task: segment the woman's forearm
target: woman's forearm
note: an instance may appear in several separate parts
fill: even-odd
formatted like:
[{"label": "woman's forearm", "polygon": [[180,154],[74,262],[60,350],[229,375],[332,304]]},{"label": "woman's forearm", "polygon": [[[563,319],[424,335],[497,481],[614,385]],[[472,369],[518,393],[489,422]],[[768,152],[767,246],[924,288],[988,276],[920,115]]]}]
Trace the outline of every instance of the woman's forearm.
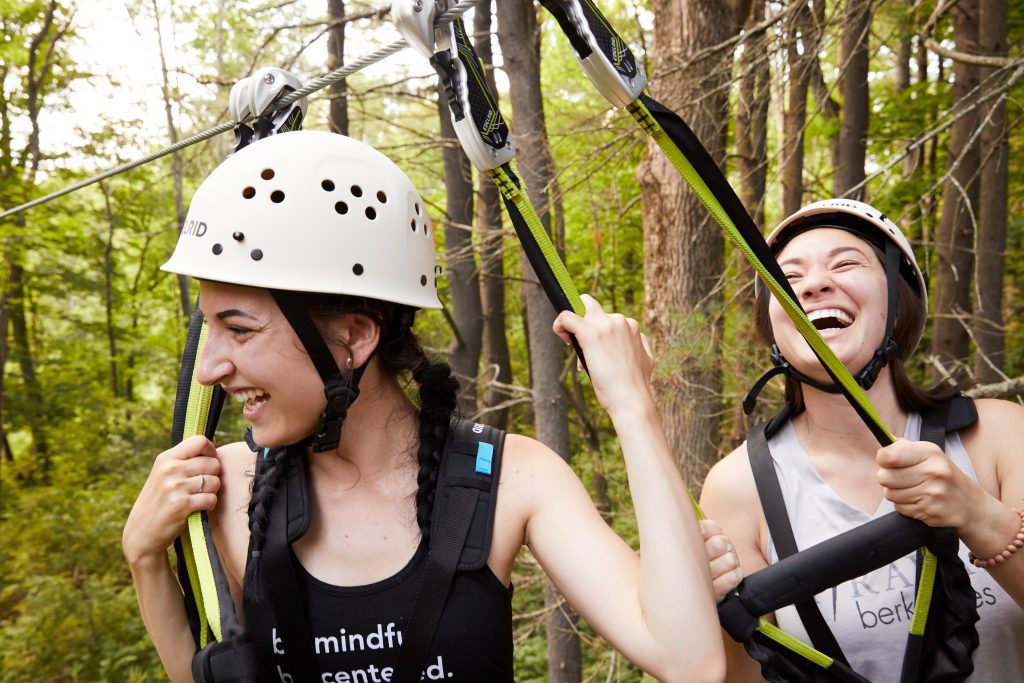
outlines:
[{"label": "woman's forearm", "polygon": [[693,628],[693,624],[717,625],[717,616],[712,595],[710,574],[703,541],[692,504],[664,435],[656,408],[649,396],[643,396],[627,408],[610,413],[622,447],[639,531],[640,545],[640,578],[639,595],[644,621],[654,637],[671,648],[686,648],[707,654],[708,664],[723,661],[721,638],[718,628]]},{"label": "woman's forearm", "polygon": [[176,683],[192,683],[191,664],[195,650],[195,644],[187,621],[181,589],[165,555],[134,559],[129,563],[143,621],[169,678]]}]

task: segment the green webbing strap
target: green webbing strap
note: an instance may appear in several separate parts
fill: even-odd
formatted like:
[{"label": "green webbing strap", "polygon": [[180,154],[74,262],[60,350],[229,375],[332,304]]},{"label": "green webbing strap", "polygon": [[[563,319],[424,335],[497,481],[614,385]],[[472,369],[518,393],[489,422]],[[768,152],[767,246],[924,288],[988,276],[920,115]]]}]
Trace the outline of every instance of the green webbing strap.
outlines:
[{"label": "green webbing strap", "polygon": [[793,321],[796,327],[829,372],[842,385],[855,408],[859,407],[886,439],[885,445],[894,441],[894,437],[885,426],[864,392],[824,340],[796,301],[763,261],[755,253],[749,241],[743,235],[702,176],[652,114],[647,104],[654,101],[642,95],[627,109],[645,132],[653,138],[727,235],[756,271]]},{"label": "green webbing strap", "polygon": [[926,624],[929,614],[938,564],[938,557],[926,547],[921,549],[923,557],[921,562],[920,575],[915,607],[910,629],[910,635],[924,635]]},{"label": "green webbing strap", "polygon": [[[525,251],[543,285],[545,280],[554,280],[544,288],[559,310],[571,310],[578,315],[585,316],[585,309],[579,294],[564,264],[527,195],[525,184],[518,175],[513,160],[487,172],[498,188],[505,202],[514,226]],[[543,263],[535,259],[539,255]],[[564,298],[564,303],[555,301]]]},{"label": "green webbing strap", "polygon": [[[207,625],[217,641],[222,640],[220,606],[212,566],[206,542],[203,514],[197,511],[189,515],[186,531],[181,543],[184,548],[190,581],[194,592],[200,620],[200,646],[205,647],[207,639]],[[189,393],[183,433],[185,437],[205,434],[213,395],[213,387],[201,385],[196,379],[194,365]],[[194,359],[199,358],[207,333],[207,323],[203,321]],[[194,590],[197,585],[199,590]]]},{"label": "green webbing strap", "polygon": [[766,617],[762,616],[758,621],[757,631],[789,650],[823,668],[827,669],[833,666],[834,659],[799,640],[770,622]]}]

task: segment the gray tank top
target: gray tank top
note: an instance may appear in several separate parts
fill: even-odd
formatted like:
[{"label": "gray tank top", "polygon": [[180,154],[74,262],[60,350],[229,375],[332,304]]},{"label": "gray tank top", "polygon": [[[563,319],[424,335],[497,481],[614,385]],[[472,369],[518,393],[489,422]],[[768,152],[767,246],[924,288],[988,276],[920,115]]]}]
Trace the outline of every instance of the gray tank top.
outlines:
[{"label": "gray tank top", "polygon": [[[875,683],[898,683],[906,639],[914,607],[916,556],[911,554],[864,576],[842,584],[815,596],[816,603],[854,670]],[[768,442],[797,544],[801,550],[894,511],[893,504],[884,498],[875,514],[870,515],[844,502],[818,474],[800,443],[790,420]],[[975,590],[979,616],[977,627],[980,643],[974,655],[975,673],[967,680],[977,683],[1024,683],[1024,612],[985,570],[976,568],[967,561],[968,548],[961,542],[960,555],[966,566]],[[975,470],[958,434],[952,433],[947,437],[946,452],[954,464],[976,481]],[[811,643],[793,606],[776,611],[777,624],[783,629],[806,643]],[[919,440],[921,417],[911,414],[903,437],[909,440]],[[770,565],[779,561],[773,541],[769,540],[768,549]]]}]

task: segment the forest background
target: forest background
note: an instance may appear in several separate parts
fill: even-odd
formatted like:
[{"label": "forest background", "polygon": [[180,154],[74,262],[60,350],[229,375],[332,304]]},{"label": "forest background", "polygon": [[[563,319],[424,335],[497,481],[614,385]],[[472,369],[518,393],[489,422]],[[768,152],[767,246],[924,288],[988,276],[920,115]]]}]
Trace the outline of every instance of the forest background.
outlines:
[{"label": "forest background", "polygon": [[[1019,400],[1024,384],[1024,331],[1020,291],[1024,281],[1024,125],[1024,4],[1002,0],[609,0],[601,6],[644,64],[655,97],[684,116],[725,170],[757,223],[767,229],[804,203],[834,195],[867,199],[904,227],[928,275],[932,323],[910,369],[920,381],[966,381],[974,393]],[[223,135],[0,222],[0,656],[3,681],[160,681],[164,676],[142,626],[120,546],[121,526],[156,454],[168,446],[172,403],[195,284],[157,270],[172,250],[191,192],[228,151],[231,135]],[[751,275],[677,175],[624,112],[612,110],[586,80],[551,15],[523,0],[483,1],[468,18],[478,51],[494,77],[520,152],[520,168],[580,290],[591,292],[609,308],[641,319],[659,357],[654,383],[667,432],[689,484],[697,492],[709,466],[741,441],[750,419],[738,408],[743,393],[770,361],[750,329]],[[7,209],[227,120],[226,101],[231,85],[260,66],[283,66],[307,81],[397,38],[384,4],[336,0],[113,0],[79,5],[69,0],[0,0],[0,208]],[[447,277],[440,282],[446,311],[419,316],[418,331],[463,377],[462,412],[514,431],[536,435],[572,463],[610,524],[635,543],[635,530],[616,442],[571,354],[548,332],[553,315],[520,253],[489,182],[475,177],[454,140],[433,71],[409,51],[311,97],[305,127],[345,131],[386,151],[413,177],[429,204]],[[522,681],[638,681],[642,676],[576,619],[525,552],[514,573],[517,676]],[[140,40],[152,57],[127,69],[107,70],[88,54],[117,51]],[[219,429],[222,444],[241,436],[240,410],[230,407]],[[782,400],[778,386],[767,389],[755,417],[767,417]],[[121,36],[93,20],[97,6],[124,23]]]}]

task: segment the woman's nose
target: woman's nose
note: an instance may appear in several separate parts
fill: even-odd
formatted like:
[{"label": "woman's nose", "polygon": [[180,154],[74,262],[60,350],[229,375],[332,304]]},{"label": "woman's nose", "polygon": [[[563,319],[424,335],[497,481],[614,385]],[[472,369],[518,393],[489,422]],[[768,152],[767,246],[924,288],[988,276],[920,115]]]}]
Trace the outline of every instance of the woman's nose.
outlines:
[{"label": "woman's nose", "polygon": [[801,299],[807,299],[823,293],[831,292],[834,287],[834,283],[829,272],[825,269],[816,267],[810,269],[801,280],[799,295]]},{"label": "woman's nose", "polygon": [[220,336],[210,329],[197,362],[195,372],[196,378],[201,384],[210,386],[220,383],[233,372],[233,367],[226,353],[226,347]]}]

